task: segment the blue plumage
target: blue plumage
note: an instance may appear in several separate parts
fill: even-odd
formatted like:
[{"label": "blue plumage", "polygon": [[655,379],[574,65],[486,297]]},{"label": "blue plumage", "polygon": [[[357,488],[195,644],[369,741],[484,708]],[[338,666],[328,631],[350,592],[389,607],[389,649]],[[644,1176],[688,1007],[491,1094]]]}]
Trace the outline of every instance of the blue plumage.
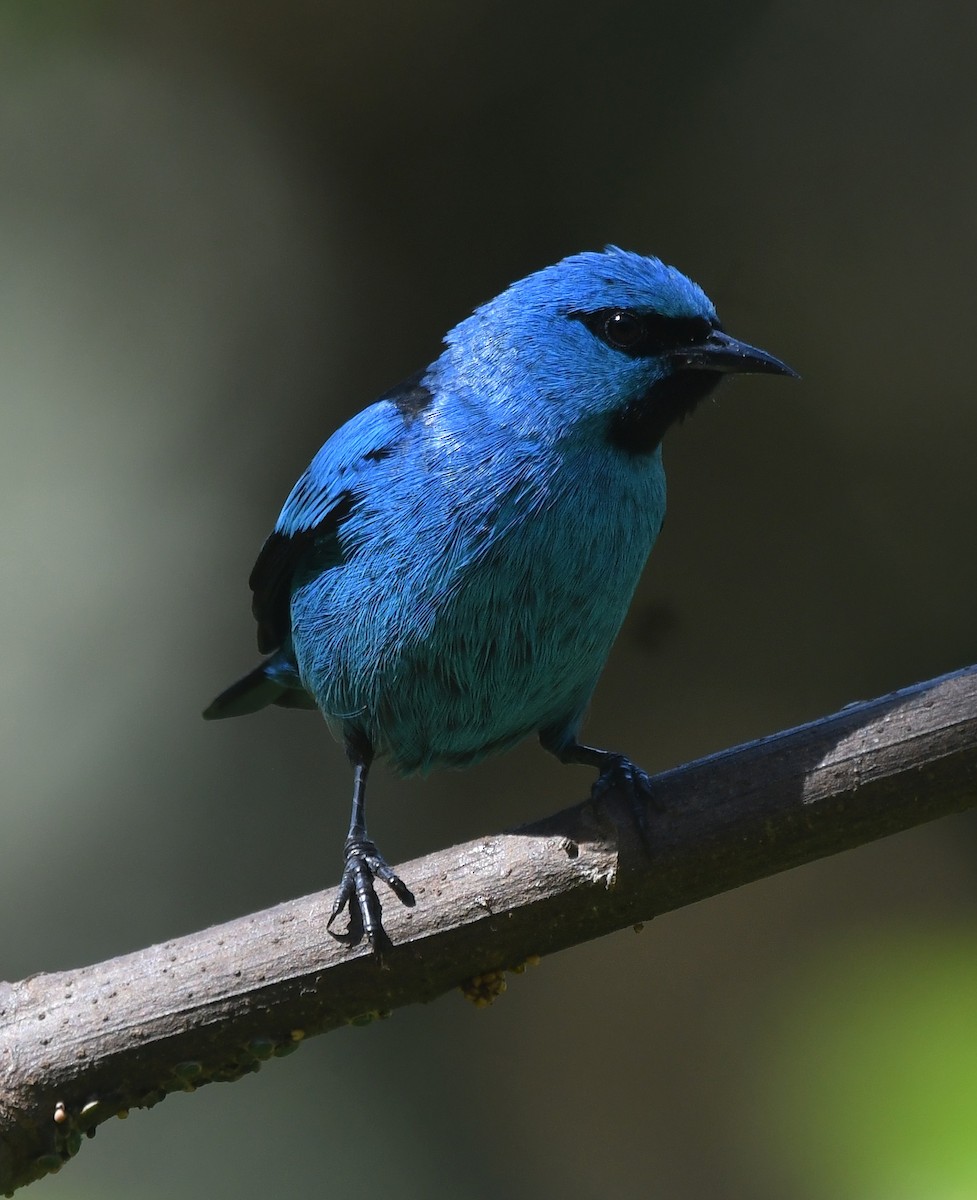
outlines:
[{"label": "blue plumage", "polygon": [[465,766],[535,733],[564,761],[589,763],[601,771],[597,787],[621,781],[642,792],[647,778],[624,757],[578,744],[577,728],[665,516],[661,435],[710,393],[725,372],[794,373],[778,360],[723,333],[707,296],[684,275],[658,261],[610,247],[605,252],[577,254],[519,281],[449,332],[439,359],[350,420],[324,445],[291,492],[251,574],[259,646],[270,658],[212,703],[206,717],[236,716],[271,703],[320,709],[357,769],[343,883],[331,921],[349,905],[351,942],[366,934],[375,950],[385,942],[372,880],[381,877],[409,904],[413,899],[366,836],[363,804],[366,773],[377,755],[402,774],[446,764]]}]

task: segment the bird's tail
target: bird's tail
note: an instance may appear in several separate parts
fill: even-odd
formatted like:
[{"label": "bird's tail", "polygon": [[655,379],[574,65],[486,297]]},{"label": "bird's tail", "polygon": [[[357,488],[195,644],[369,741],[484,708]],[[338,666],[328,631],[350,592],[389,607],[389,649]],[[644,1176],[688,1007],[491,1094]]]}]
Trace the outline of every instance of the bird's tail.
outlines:
[{"label": "bird's tail", "polygon": [[293,663],[280,651],[267,659],[216,697],[203,712],[204,719],[213,720],[250,714],[270,705],[292,708],[316,709],[315,702],[302,685]]}]

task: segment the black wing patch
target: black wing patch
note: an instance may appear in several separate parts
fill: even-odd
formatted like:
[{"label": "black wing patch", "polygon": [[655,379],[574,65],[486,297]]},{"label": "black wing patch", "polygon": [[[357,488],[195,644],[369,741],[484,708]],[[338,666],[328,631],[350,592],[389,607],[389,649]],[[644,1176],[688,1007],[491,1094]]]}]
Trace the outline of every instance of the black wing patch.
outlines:
[{"label": "black wing patch", "polygon": [[[315,471],[315,460],[287,500],[278,522],[287,529],[276,529],[264,543],[249,580],[253,594],[252,610],[258,624],[258,648],[263,654],[279,649],[289,636],[291,625],[290,606],[294,575],[303,562],[320,572],[343,562],[338,532],[353,507],[358,463],[349,463],[324,479]],[[390,423],[379,422],[376,444],[363,453],[361,462],[378,463],[394,454],[398,436],[432,404],[435,395],[423,382],[426,369],[413,374],[380,397],[377,403],[388,402],[397,412]],[[342,487],[344,475],[351,485]],[[360,417],[366,416],[371,410],[364,410]],[[329,442],[319,453],[328,450]]]},{"label": "black wing patch", "polygon": [[404,420],[407,426],[429,407],[435,398],[431,389],[421,382],[429,370],[425,368],[414,373],[378,398],[378,402],[388,401],[394,405]]},{"label": "black wing patch", "polygon": [[290,606],[293,576],[298,565],[314,549],[317,568],[325,570],[342,562],[342,552],[338,536],[339,528],[349,515],[354,501],[352,492],[342,492],[336,503],[317,526],[291,535],[276,531],[271,534],[263,545],[250,576],[249,584],[253,593],[252,610],[258,625],[257,636],[258,648],[261,653],[269,653],[279,648],[289,636],[291,625]]}]

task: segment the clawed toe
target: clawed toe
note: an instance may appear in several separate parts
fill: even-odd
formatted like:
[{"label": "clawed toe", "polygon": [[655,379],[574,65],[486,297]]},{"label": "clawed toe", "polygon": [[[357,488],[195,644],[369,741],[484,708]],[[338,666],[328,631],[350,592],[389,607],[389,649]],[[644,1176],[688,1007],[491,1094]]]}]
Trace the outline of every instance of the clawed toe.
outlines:
[{"label": "clawed toe", "polygon": [[595,801],[600,800],[609,792],[618,791],[626,797],[637,827],[646,846],[651,847],[652,840],[649,818],[649,808],[661,813],[663,808],[649,775],[625,756],[614,754],[609,758],[592,788],[591,796]]},{"label": "clawed toe", "polygon": [[[382,924],[382,908],[373,880],[378,879],[386,883],[405,907],[413,907],[415,900],[413,894],[379,853],[372,842],[364,839],[348,840],[346,847],[346,861],[340,885],[326,928],[336,940],[352,947],[365,938],[376,956],[392,946]],[[336,931],[331,927],[344,909],[348,909],[349,920],[345,931]]]},{"label": "clawed toe", "polygon": [[592,795],[595,800],[611,790],[620,790],[626,792],[634,801],[653,802],[654,790],[649,775],[625,756],[614,754],[610,759],[593,785]]}]

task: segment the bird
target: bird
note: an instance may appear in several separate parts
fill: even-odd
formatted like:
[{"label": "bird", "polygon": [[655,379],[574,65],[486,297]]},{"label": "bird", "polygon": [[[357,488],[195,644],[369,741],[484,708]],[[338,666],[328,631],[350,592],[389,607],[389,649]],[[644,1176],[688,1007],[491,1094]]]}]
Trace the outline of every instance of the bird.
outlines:
[{"label": "bird", "polygon": [[[202,715],[214,720],[252,713],[270,705],[320,711],[353,767],[353,796],[341,880],[326,929],[352,947],[364,940],[379,958],[391,947],[374,881],[381,881],[408,907],[415,898],[368,836],[365,814],[366,783],[373,761],[383,759],[396,775],[471,765],[532,735],[561,762],[596,768],[595,798],[616,787],[641,801],[653,793],[648,775],[624,755],[578,741],[582,719],[666,514],[663,436],[705,400],[727,374],[797,375],[783,360],[726,333],[707,294],[687,276],[659,259],[612,246],[571,255],[515,282],[445,334],[441,355],[352,417],[325,442],[290,492],[249,576],[261,663],[218,696]],[[346,929],[334,927],[346,910]]]}]

